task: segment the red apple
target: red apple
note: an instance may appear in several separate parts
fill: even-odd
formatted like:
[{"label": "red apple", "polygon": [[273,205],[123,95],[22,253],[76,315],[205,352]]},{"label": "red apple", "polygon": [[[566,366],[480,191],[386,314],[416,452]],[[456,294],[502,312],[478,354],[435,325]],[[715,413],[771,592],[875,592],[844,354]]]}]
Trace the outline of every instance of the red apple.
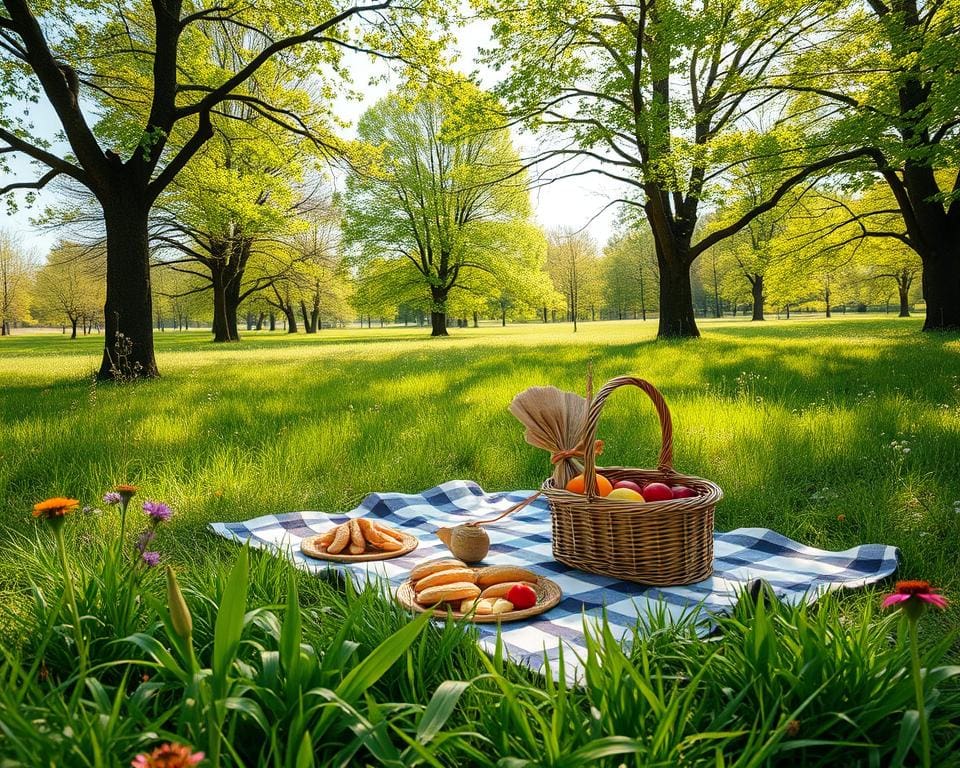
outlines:
[{"label": "red apple", "polygon": [[531,587],[526,584],[516,584],[507,591],[506,599],[513,604],[515,609],[520,610],[532,607],[536,604],[537,598],[536,592]]},{"label": "red apple", "polygon": [[699,496],[698,492],[686,486],[681,485],[671,486],[674,499],[685,498],[691,498]]},{"label": "red apple", "polygon": [[653,502],[665,500],[670,500],[674,498],[673,493],[670,487],[663,483],[655,482],[645,485],[642,491],[642,495],[647,502]]},{"label": "red apple", "polygon": [[642,496],[642,487],[636,483],[628,480],[624,480],[615,483],[613,487],[614,489],[623,488],[629,489],[641,494]]}]

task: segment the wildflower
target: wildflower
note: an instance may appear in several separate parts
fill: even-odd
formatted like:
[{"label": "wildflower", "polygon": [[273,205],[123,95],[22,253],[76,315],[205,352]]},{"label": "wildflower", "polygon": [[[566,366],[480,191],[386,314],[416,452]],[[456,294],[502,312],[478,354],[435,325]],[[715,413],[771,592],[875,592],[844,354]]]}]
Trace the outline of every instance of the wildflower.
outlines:
[{"label": "wildflower", "polygon": [[121,496],[121,499],[128,502],[130,498],[135,495],[138,489],[137,487],[129,484],[120,484],[115,487],[114,491]]},{"label": "wildflower", "polygon": [[791,738],[796,737],[799,733],[801,728],[801,724],[799,720],[793,719],[787,722],[785,730],[786,735]]},{"label": "wildflower", "polygon": [[160,522],[169,520],[173,514],[172,509],[166,504],[162,502],[150,501],[144,501],[142,506],[145,513],[155,521]]},{"label": "wildflower", "polygon": [[144,551],[141,555],[142,561],[149,567],[154,567],[158,565],[160,560],[160,553],[153,551]]},{"label": "wildflower", "polygon": [[181,744],[167,743],[154,749],[150,754],[142,753],[137,755],[131,763],[132,768],[186,768],[199,764],[204,758],[204,752],[192,752],[191,748]]},{"label": "wildflower", "polygon": [[918,580],[897,581],[894,593],[887,596],[882,604],[885,609],[899,604],[910,618],[916,618],[922,613],[927,603],[943,610],[948,606],[948,601],[933,588],[929,582]]},{"label": "wildflower", "polygon": [[146,530],[139,536],[135,545],[136,548],[141,555],[145,552],[148,546],[156,536],[155,531],[151,530]]},{"label": "wildflower", "polygon": [[116,491],[110,491],[104,494],[103,499],[104,503],[111,505],[116,505],[121,503],[122,497],[120,493]]},{"label": "wildflower", "polygon": [[188,640],[192,635],[192,617],[173,571],[168,564],[166,569],[167,581],[167,595],[171,621],[174,630],[181,638]]},{"label": "wildflower", "polygon": [[34,505],[33,510],[33,517],[38,518],[42,517],[48,520],[54,520],[65,516],[75,511],[79,506],[79,500],[62,497],[53,497]]},{"label": "wildflower", "polygon": [[922,746],[922,765],[926,768],[931,767],[931,745],[923,685],[917,628],[918,620],[928,605],[944,610],[948,605],[947,600],[934,589],[928,582],[920,580],[906,580],[896,582],[895,591],[884,599],[883,604],[885,608],[896,606],[900,608],[905,616],[911,654],[912,672]]}]

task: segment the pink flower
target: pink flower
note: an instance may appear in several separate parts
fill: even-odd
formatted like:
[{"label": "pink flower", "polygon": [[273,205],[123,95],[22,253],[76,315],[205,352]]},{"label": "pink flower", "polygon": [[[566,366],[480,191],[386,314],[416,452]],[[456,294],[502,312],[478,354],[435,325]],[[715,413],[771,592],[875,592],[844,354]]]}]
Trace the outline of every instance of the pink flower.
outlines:
[{"label": "pink flower", "polygon": [[911,618],[917,618],[926,606],[928,604],[940,609],[945,609],[948,605],[948,601],[934,589],[928,582],[919,580],[897,581],[895,591],[884,599],[882,606],[888,608],[895,606],[899,606],[904,609]]},{"label": "pink flower", "polygon": [[161,522],[169,520],[172,516],[173,512],[168,505],[162,502],[148,500],[143,502],[143,511],[156,522]]},{"label": "pink flower", "polygon": [[131,763],[132,768],[186,768],[199,764],[204,758],[204,752],[193,753],[189,747],[177,744],[167,743],[153,750],[150,754],[142,753],[136,756]]}]

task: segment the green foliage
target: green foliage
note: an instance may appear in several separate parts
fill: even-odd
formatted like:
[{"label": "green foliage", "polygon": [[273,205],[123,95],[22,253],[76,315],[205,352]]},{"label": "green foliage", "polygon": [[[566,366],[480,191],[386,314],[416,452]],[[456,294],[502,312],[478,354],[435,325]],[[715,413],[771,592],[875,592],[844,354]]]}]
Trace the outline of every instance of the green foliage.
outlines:
[{"label": "green foliage", "polygon": [[[916,321],[865,320],[754,325],[709,322],[694,355],[685,344],[654,344],[649,322],[584,323],[575,339],[566,325],[480,330],[439,349],[411,331],[333,331],[310,339],[271,335],[241,350],[210,349],[204,333],[160,337],[167,375],[126,388],[92,387],[85,378],[97,341],[17,336],[0,341],[4,431],[0,444],[0,605],[0,757],[16,765],[128,765],[133,755],[171,738],[210,752],[213,725],[222,724],[222,765],[246,764],[293,765],[328,763],[361,743],[355,764],[386,764],[387,758],[427,765],[676,765],[864,766],[915,763],[919,745],[908,673],[909,654],[889,617],[877,615],[878,588],[825,598],[812,609],[743,605],[707,640],[654,622],[630,649],[598,630],[593,636],[590,662],[580,688],[539,677],[478,653],[469,628],[426,626],[369,688],[348,707],[316,689],[347,693],[385,660],[411,619],[376,586],[346,592],[334,578],[297,573],[277,559],[250,552],[244,584],[236,549],[204,531],[210,520],[245,519],[275,509],[348,509],[375,487],[415,492],[451,477],[472,477],[490,489],[535,487],[549,469],[542,456],[523,444],[505,407],[519,388],[546,383],[582,391],[584,364],[593,358],[595,382],[631,370],[657,381],[672,406],[678,467],[716,480],[725,491],[717,528],[766,525],[813,546],[840,549],[870,541],[901,547],[901,574],[930,579],[957,601],[956,527],[958,374],[951,362],[955,337],[916,335]],[[78,684],[59,562],[47,531],[24,537],[29,501],[70,488],[89,501],[117,478],[133,479],[147,497],[168,499],[179,512],[158,535],[156,548],[173,562],[193,621],[194,677],[188,648],[165,620],[163,579],[119,581],[141,596],[127,641],[110,643],[104,604],[83,597],[104,566],[103,547],[117,535],[116,515],[77,515],[64,526],[92,660],[85,687]],[[935,760],[949,766],[958,743],[956,611],[925,615],[920,627]],[[653,462],[660,442],[652,412],[630,399],[610,402],[601,424],[609,464]],[[46,597],[35,609],[31,581]]]},{"label": "green foliage", "polygon": [[[497,103],[466,80],[451,77],[443,85],[409,86],[384,98],[362,116],[358,129],[362,152],[357,171],[350,175],[344,199],[344,234],[366,286],[380,280],[379,292],[406,297],[412,286],[420,286],[420,295],[432,311],[445,314],[450,291],[489,296],[491,290],[510,285],[535,298],[546,280],[541,268],[544,248],[540,232],[532,222],[525,172],[511,143],[509,131],[497,116]],[[378,292],[367,287],[363,292],[372,301]]]}]

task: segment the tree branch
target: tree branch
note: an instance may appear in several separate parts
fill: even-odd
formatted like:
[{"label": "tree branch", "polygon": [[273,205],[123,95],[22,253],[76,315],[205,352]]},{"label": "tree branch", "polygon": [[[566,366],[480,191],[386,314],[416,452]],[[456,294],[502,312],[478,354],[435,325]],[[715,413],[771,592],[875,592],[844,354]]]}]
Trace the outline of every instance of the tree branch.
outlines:
[{"label": "tree branch", "polygon": [[860,157],[872,156],[874,151],[871,147],[859,149],[825,158],[809,165],[783,182],[769,199],[749,211],[731,224],[714,231],[707,236],[696,245],[691,247],[690,254],[691,261],[715,244],[736,233],[760,215],[774,208],[781,199],[794,187],[813,174]]},{"label": "tree branch", "polygon": [[39,179],[33,182],[17,182],[9,184],[4,187],[0,188],[0,196],[4,195],[15,190],[22,189],[41,190],[49,181],[63,173],[58,169],[53,169]]}]

